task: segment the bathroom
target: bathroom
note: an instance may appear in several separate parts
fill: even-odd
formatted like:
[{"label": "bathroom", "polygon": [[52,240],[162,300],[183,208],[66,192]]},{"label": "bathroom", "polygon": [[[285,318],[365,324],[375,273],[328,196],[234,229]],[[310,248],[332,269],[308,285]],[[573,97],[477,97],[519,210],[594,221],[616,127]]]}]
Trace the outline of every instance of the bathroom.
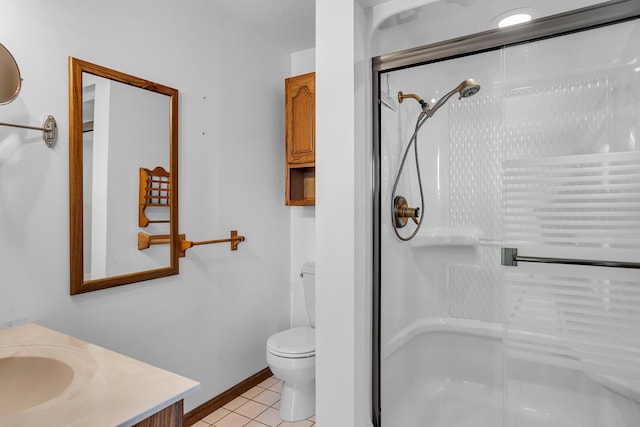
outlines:
[{"label": "bathroom", "polygon": [[[267,40],[259,27],[216,2],[109,2],[67,0],[53,4],[21,0],[2,5],[0,40],[17,58],[24,79],[22,93],[14,103],[2,107],[2,121],[33,123],[50,113],[59,120],[59,145],[50,150],[32,132],[5,132],[0,150],[0,241],[1,275],[0,324],[34,321],[200,381],[201,390],[185,399],[186,412],[266,367],[263,348],[268,335],[288,327],[300,314],[290,308],[290,301],[299,302],[300,265],[314,257],[317,264],[317,421],[320,426],[370,426],[371,343],[370,174],[371,145],[369,58],[385,51],[369,53],[372,22],[433,1],[321,1],[315,7],[315,43],[299,45]],[[171,85],[180,90],[180,232],[196,239],[214,238],[236,227],[247,239],[236,253],[215,245],[193,249],[180,262],[180,274],[166,278],[70,297],[68,262],[68,134],[67,59],[70,55]],[[315,208],[287,208],[283,204],[282,151],[282,81],[288,76],[313,70],[317,72],[317,162],[332,167],[317,170],[317,199],[324,201]],[[420,45],[486,29],[490,23],[469,24],[437,29],[438,35],[413,45]],[[465,10],[471,1],[444,1],[443,10]],[[262,9],[253,1],[256,14],[278,19],[278,7]],[[595,2],[576,2],[576,9]],[[394,46],[391,51],[413,46]],[[461,14],[469,22],[470,13]]]}]

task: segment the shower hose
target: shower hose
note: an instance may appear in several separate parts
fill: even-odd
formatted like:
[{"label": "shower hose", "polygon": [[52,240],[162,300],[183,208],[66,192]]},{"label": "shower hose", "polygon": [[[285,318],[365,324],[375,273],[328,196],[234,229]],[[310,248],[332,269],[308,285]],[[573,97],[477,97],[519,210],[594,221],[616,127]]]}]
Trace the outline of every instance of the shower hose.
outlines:
[{"label": "shower hose", "polygon": [[[425,210],[424,207],[424,197],[418,155],[418,146],[417,139],[419,130],[428,119],[427,113],[425,112],[423,107],[423,110],[418,117],[414,131],[405,149],[394,183],[391,196],[391,217],[394,231],[397,237],[403,241],[409,241],[417,234],[422,224]],[[401,236],[395,224],[395,210],[394,201],[396,196],[396,192],[399,181],[408,156],[409,150],[413,144],[414,150],[414,156],[416,167],[416,172],[418,183],[420,198],[420,218],[416,223],[416,227],[412,233],[407,237]]]}]

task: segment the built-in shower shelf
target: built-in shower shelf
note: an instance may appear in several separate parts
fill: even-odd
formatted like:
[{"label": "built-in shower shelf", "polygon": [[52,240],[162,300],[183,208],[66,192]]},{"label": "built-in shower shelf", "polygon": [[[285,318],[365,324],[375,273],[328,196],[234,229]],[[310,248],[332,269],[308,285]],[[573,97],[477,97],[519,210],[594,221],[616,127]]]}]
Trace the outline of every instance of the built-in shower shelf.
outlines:
[{"label": "built-in shower shelf", "polygon": [[416,236],[411,241],[412,247],[443,246],[473,246],[478,244],[483,235],[482,230],[474,228],[461,228],[440,227],[436,228],[422,228]]}]

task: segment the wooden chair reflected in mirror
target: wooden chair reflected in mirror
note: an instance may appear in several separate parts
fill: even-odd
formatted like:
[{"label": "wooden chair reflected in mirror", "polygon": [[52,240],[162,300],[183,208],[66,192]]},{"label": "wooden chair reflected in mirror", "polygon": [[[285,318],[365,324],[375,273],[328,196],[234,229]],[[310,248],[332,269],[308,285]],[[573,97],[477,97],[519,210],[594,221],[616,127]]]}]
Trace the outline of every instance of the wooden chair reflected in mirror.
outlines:
[{"label": "wooden chair reflected in mirror", "polygon": [[[168,218],[170,205],[170,194],[171,190],[170,183],[170,173],[162,167],[158,166],[152,170],[145,168],[140,168],[139,183],[139,204],[138,223],[139,227],[146,227],[150,224],[155,223],[169,223],[170,219]],[[156,208],[166,208],[165,214],[167,218],[148,217],[147,208],[153,209]]]}]

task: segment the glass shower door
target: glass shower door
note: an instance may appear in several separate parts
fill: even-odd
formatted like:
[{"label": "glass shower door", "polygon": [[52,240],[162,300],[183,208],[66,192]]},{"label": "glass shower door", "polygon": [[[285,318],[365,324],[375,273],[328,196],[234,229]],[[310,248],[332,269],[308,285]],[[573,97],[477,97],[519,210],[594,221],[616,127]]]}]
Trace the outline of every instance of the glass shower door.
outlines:
[{"label": "glass shower door", "polygon": [[503,251],[506,397],[508,426],[621,427],[640,426],[640,218],[640,23],[633,21],[525,45],[504,49],[505,79],[522,83],[505,92],[503,187],[503,213],[505,244]]},{"label": "glass shower door", "polygon": [[[424,197],[424,219],[417,236],[406,242],[398,239],[393,230],[391,209],[395,176],[421,111],[421,105],[413,98],[408,98],[395,110],[385,107],[381,112],[381,319],[381,381],[382,427],[503,427],[504,374],[502,340],[503,335],[500,249],[502,241],[500,169],[502,117],[502,53],[498,50],[390,72],[382,78],[384,88],[391,94],[416,94],[433,106],[454,87],[467,79],[475,79],[482,87],[478,94],[461,100],[455,95],[424,124],[417,138],[418,163],[414,158],[414,147],[409,148],[410,155],[399,178],[395,196],[405,197],[410,207],[423,208],[420,202]],[[416,225],[409,220],[407,226],[396,231],[407,237]],[[418,166],[422,184],[423,198],[418,184]]]},{"label": "glass shower door", "polygon": [[637,427],[640,421],[640,237],[640,22],[629,21],[493,50],[387,70],[380,77],[381,93],[392,96],[400,91],[421,95],[431,104],[464,78],[474,78],[483,88],[470,99],[452,100],[424,125],[418,136],[418,162],[409,162],[398,183],[398,194],[406,197],[411,208],[420,205],[417,164],[421,169],[426,219],[415,238],[405,243],[394,237],[391,210],[393,181],[421,107],[410,98],[395,109],[380,106],[380,379],[381,427]]}]

